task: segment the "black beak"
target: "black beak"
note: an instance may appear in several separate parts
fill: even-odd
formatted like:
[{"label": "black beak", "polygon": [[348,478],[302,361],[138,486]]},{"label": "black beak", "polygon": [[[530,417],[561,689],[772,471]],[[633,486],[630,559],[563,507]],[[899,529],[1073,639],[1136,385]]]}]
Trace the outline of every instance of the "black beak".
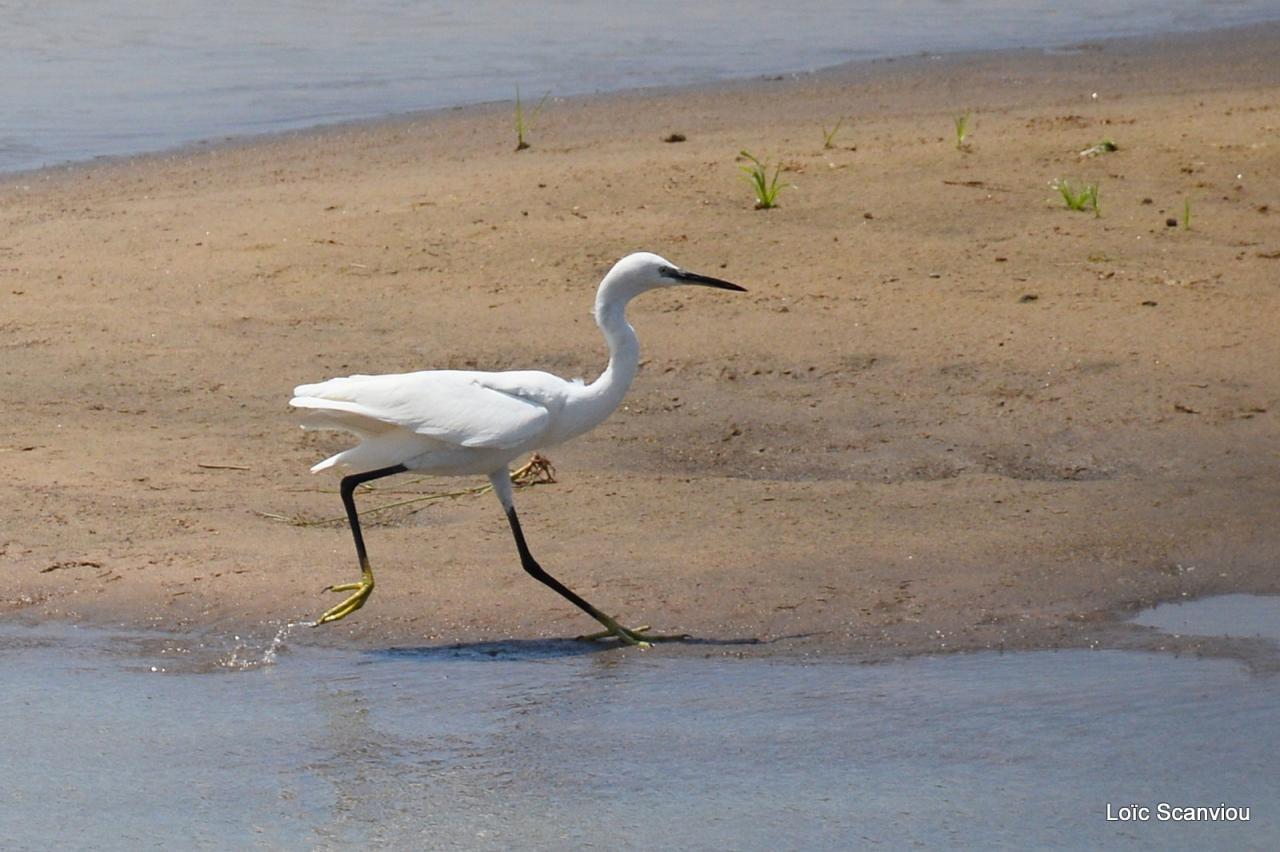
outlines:
[{"label": "black beak", "polygon": [[694,284],[732,291],[746,292],[746,288],[727,281],[682,270],[676,269],[667,274],[671,277],[683,283]]}]

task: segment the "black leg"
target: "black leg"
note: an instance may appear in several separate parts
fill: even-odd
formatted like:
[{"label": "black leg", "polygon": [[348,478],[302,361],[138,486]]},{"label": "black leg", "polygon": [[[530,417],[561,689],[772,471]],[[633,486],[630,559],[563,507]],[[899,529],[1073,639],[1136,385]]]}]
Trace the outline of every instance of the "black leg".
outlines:
[{"label": "black leg", "polygon": [[360,485],[373,480],[408,471],[403,465],[398,464],[393,466],[347,476],[341,480],[340,493],[346,510],[360,565],[363,571],[368,567],[368,559],[354,499],[354,491]]},{"label": "black leg", "polygon": [[589,615],[606,628],[604,632],[578,638],[597,639],[612,635],[627,645],[647,647],[651,642],[686,638],[682,636],[653,636],[646,633],[647,627],[629,629],[622,626],[613,618],[601,612],[583,598],[546,572],[533,557],[528,547],[514,506],[507,505],[506,511],[523,567],[531,576],[552,589]]},{"label": "black leg", "polygon": [[521,528],[515,509],[511,507],[506,510],[507,515],[516,543],[523,567],[531,576],[543,583],[567,599],[596,620],[606,623],[604,615],[588,602],[549,574],[539,565],[530,552]]},{"label": "black leg", "polygon": [[348,476],[341,479],[340,492],[347,514],[362,574],[360,582],[328,586],[328,591],[349,592],[353,593],[337,605],[329,609],[316,620],[315,626],[338,620],[362,607],[374,588],[374,580],[362,534],[354,499],[354,490],[365,482],[407,471],[404,465],[397,465]]}]

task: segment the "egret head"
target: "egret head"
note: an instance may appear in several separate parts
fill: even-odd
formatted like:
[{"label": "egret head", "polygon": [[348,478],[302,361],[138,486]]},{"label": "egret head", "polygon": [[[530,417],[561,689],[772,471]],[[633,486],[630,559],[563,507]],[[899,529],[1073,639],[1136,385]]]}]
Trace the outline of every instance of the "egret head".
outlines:
[{"label": "egret head", "polygon": [[693,284],[728,290],[745,292],[745,288],[723,280],[688,271],[655,254],[647,252],[638,252],[626,256],[616,263],[601,283],[597,299],[598,308],[605,302],[624,302],[637,295],[652,289]]}]

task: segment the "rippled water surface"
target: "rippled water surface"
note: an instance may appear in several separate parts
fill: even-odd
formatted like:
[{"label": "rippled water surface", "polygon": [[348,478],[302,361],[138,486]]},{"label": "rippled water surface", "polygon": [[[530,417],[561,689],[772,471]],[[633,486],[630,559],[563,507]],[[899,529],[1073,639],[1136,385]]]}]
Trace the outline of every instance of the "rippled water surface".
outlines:
[{"label": "rippled water surface", "polygon": [[[293,633],[238,639],[93,630],[52,624],[0,627],[0,829],[5,848],[333,848],[374,844],[399,848],[635,848],[743,849],[887,847],[1084,848],[1124,843],[1134,848],[1276,848],[1280,841],[1280,676],[1236,662],[1117,651],[1077,651],[945,656],[874,665],[676,658],[658,651],[619,653],[568,642],[509,643],[452,648],[391,648],[367,652],[299,646]],[[1248,824],[1108,823],[1107,804],[1250,806]]]},{"label": "rippled water surface", "polygon": [[73,3],[20,0],[0,4],[0,172],[99,156],[161,149],[197,140],[281,130],[411,110],[512,98],[517,83],[534,98],[549,90],[559,95],[810,70],[852,60],[916,53],[1061,45],[1085,39],[1196,30],[1280,19],[1275,0],[1083,0],[1063,4],[1046,0],[906,0],[894,3],[818,0],[711,2],[576,0],[446,2],[442,0],[277,0],[271,3],[126,0],[83,0]]}]

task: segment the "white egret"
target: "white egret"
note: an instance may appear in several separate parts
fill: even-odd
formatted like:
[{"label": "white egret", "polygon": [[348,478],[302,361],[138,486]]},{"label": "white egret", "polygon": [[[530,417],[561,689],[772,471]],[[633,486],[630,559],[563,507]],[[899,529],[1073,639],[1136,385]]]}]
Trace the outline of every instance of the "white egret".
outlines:
[{"label": "white egret", "polygon": [[594,314],[611,352],[607,368],[594,382],[568,381],[542,371],[487,372],[447,370],[371,376],[360,375],[297,386],[290,404],[306,412],[302,427],[344,430],[361,439],[360,443],[313,466],[312,473],[333,468],[345,473],[340,486],[362,574],[359,582],[329,586],[329,590],[352,594],[320,616],[316,624],[337,621],[363,606],[375,585],[352,495],[361,483],[407,471],[444,475],[487,474],[508,518],[523,568],[602,624],[608,634],[629,645],[646,645],[645,628],[626,629],[543,570],[531,555],[514,507],[509,463],[522,454],[554,446],[586,432],[603,422],[619,405],[638,370],[639,342],[624,313],[633,297],[656,288],[693,284],[744,292],[737,284],[686,271],[652,253],[633,253],[618,261],[599,284]]}]

